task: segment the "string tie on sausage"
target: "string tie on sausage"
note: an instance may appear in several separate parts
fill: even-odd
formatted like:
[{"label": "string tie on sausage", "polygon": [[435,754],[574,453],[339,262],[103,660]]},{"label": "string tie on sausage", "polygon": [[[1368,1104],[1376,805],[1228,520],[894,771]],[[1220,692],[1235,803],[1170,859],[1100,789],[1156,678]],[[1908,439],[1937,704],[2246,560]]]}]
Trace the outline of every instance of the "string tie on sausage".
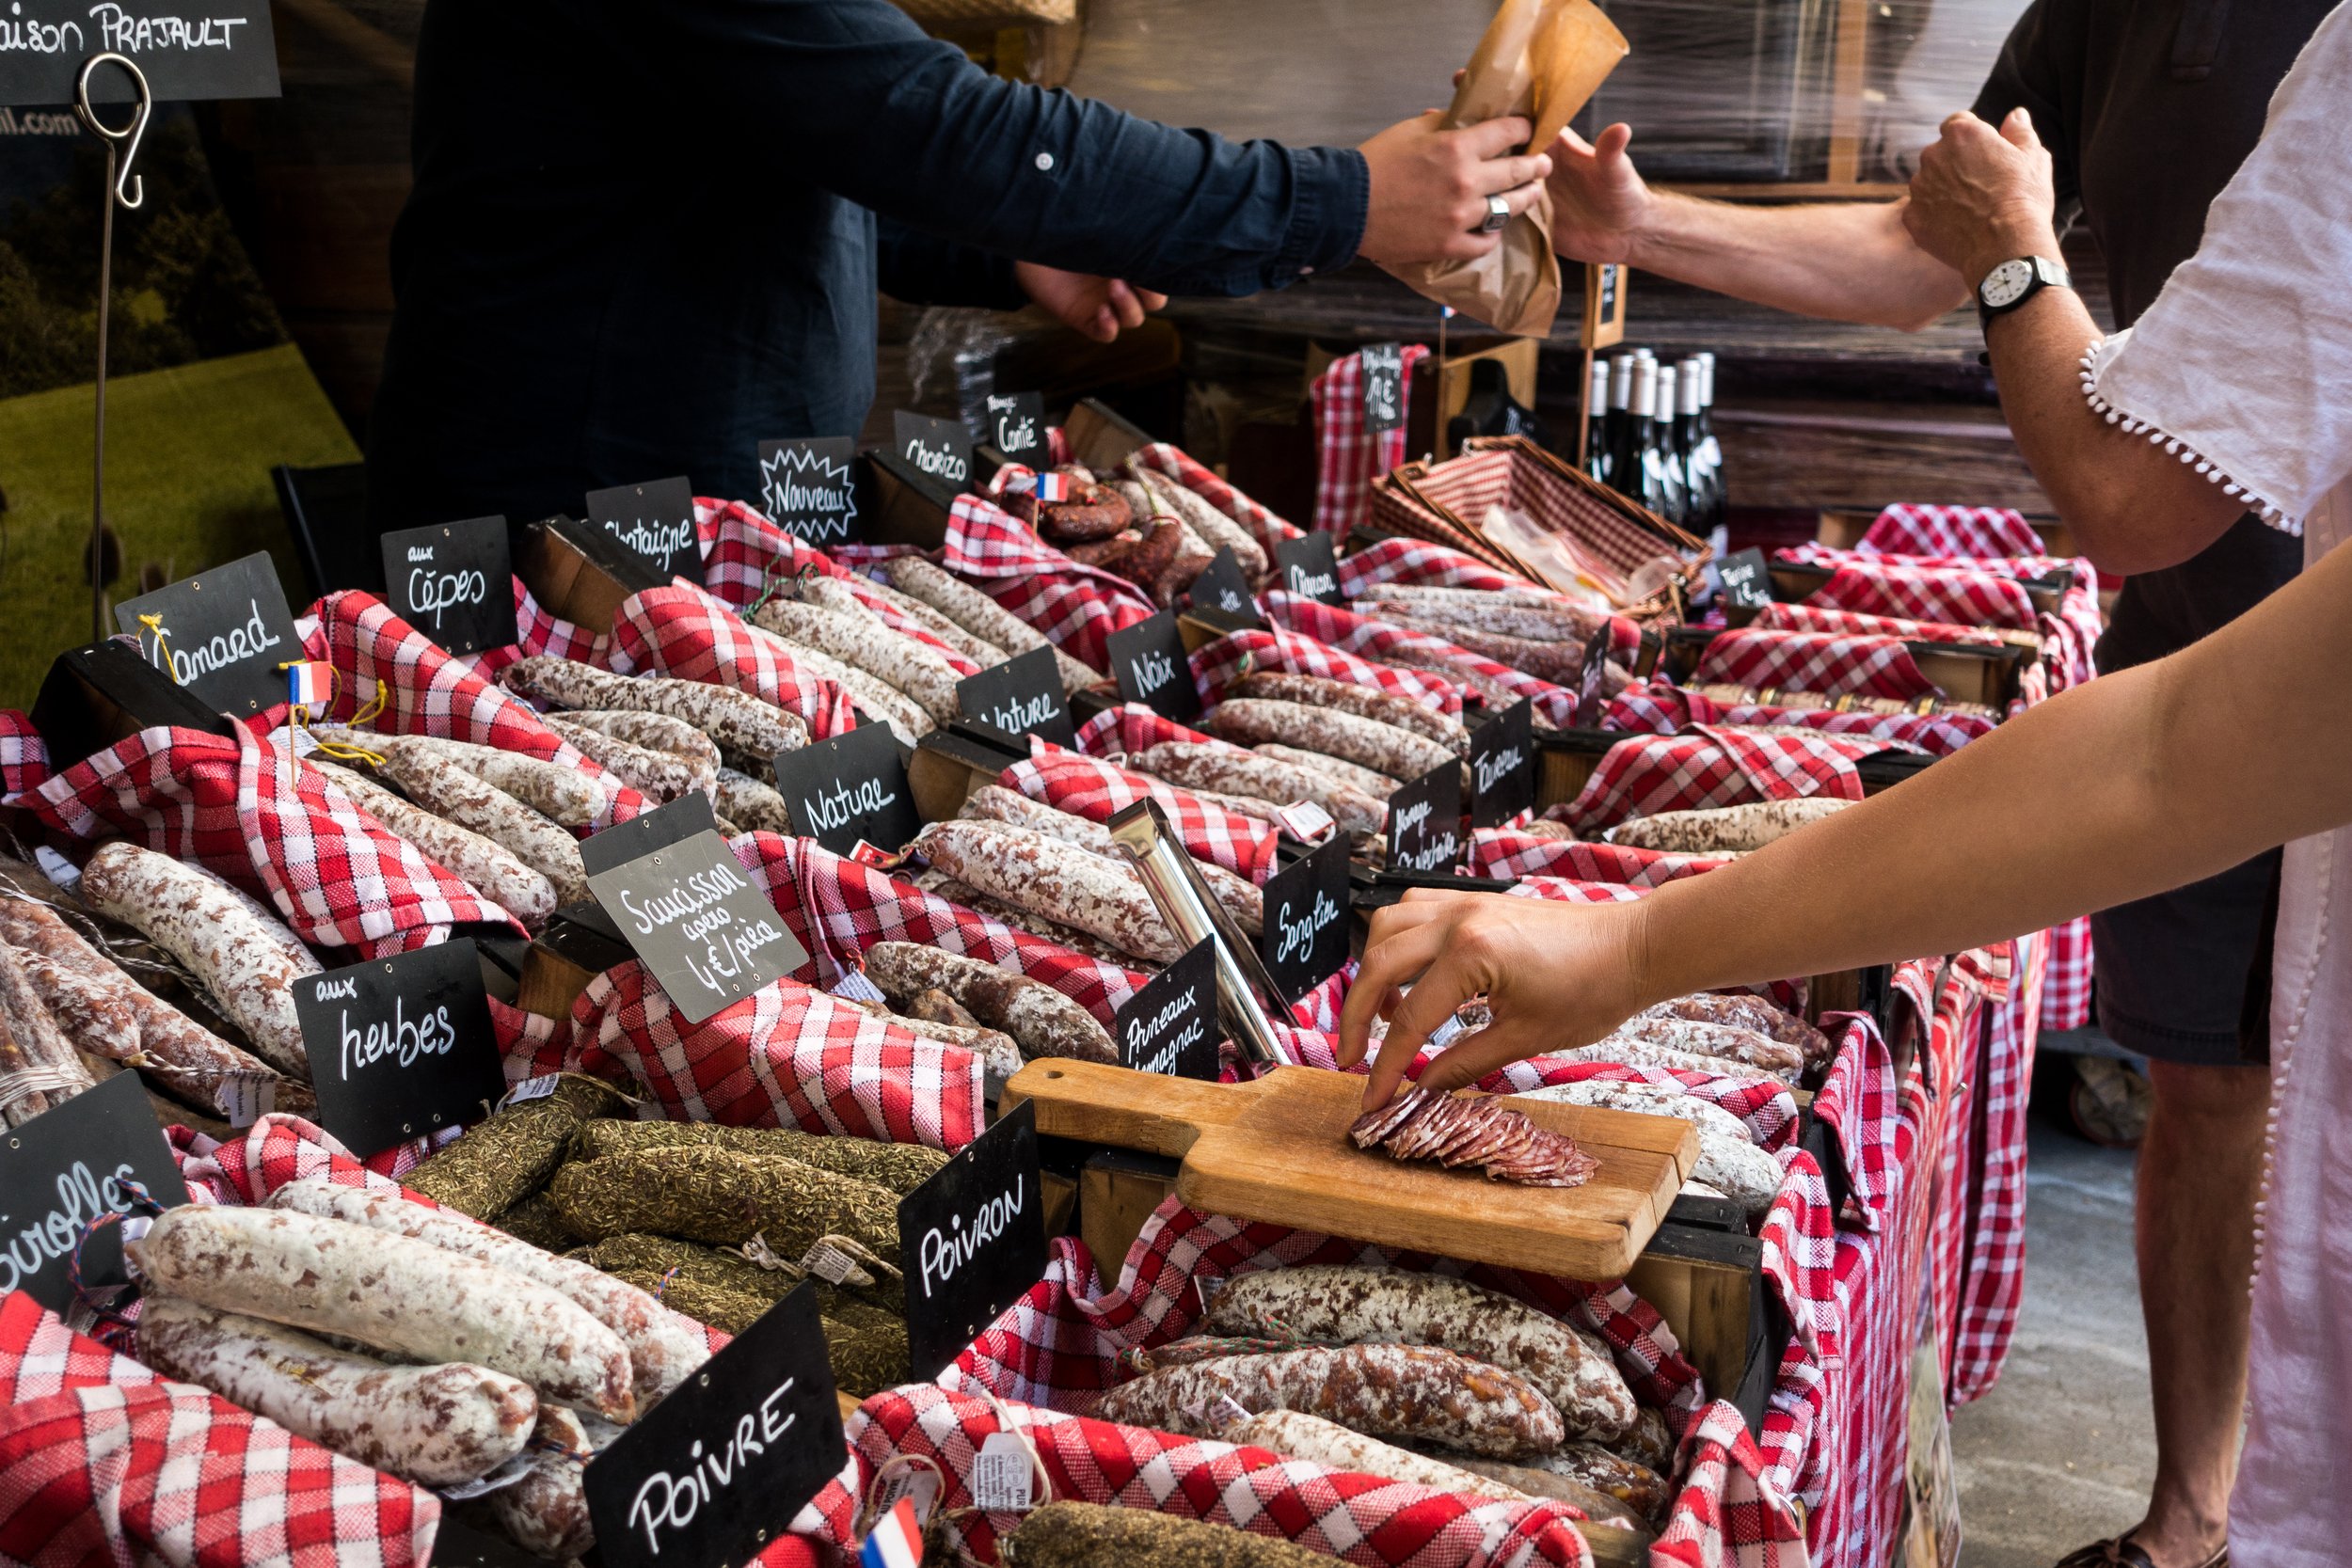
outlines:
[{"label": "string tie on sausage", "polygon": [[[84,1248],[103,1228],[119,1224],[124,1217],[124,1212],[110,1212],[85,1222],[79,1228],[67,1261],[69,1281],[78,1301],[87,1307],[99,1322],[112,1329],[116,1338],[126,1334],[135,1328],[135,1320],[120,1310],[131,1284],[97,1291],[88,1284],[84,1272]],[[151,1216],[163,1214],[164,1209],[141,1182],[127,1177],[118,1179],[117,1185],[130,1205],[128,1212]],[[105,1342],[110,1337],[103,1331],[97,1337]]]},{"label": "string tie on sausage", "polygon": [[171,678],[175,685],[182,684],[175,666],[171,659],[160,614],[151,613],[137,616],[138,623],[153,635],[156,651],[163,657],[159,667]]}]

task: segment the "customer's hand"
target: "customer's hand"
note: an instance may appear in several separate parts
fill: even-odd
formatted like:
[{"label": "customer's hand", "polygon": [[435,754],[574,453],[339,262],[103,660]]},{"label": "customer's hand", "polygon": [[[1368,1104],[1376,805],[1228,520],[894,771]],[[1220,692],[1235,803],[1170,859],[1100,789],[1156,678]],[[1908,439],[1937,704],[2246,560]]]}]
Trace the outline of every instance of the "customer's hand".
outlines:
[{"label": "customer's hand", "polygon": [[1024,261],[1015,264],[1015,276],[1028,297],[1065,325],[1098,342],[1112,342],[1122,329],[1140,327],[1147,313],[1165,307],[1166,295],[1136,288],[1123,280],[1064,271]]},{"label": "customer's hand", "polygon": [[1523,1057],[1593,1043],[1647,1001],[1641,993],[1641,906],[1637,903],[1583,906],[1499,895],[1415,890],[1374,917],[1359,974],[1343,1007],[1338,1060],[1345,1069],[1365,1058],[1375,1016],[1389,1022],[1363,1096],[1367,1110],[1388,1103],[1427,1037],[1464,1002],[1485,995],[1492,1011],[1492,1024],[1446,1049],[1433,1060],[1419,1081],[1433,1089],[1457,1088]]},{"label": "customer's hand", "polygon": [[1564,129],[1550,150],[1553,167],[1546,183],[1551,198],[1553,247],[1561,256],[1581,262],[1630,262],[1633,247],[1657,200],[1628,155],[1631,133],[1629,126],[1617,122],[1605,128],[1591,144],[1571,131]]},{"label": "customer's hand", "polygon": [[1509,117],[1454,131],[1438,130],[1439,113],[1434,110],[1386,129],[1360,146],[1371,174],[1367,221],[1358,252],[1367,259],[1388,264],[1469,259],[1484,255],[1499,243],[1498,233],[1479,230],[1488,215],[1488,196],[1502,196],[1513,215],[1527,210],[1552,165],[1546,155],[1514,153],[1533,134],[1527,119]]},{"label": "customer's hand", "polygon": [[1922,151],[1901,221],[1918,246],[1959,273],[1972,291],[2000,261],[2029,255],[2058,256],[2052,158],[2034,132],[2029,113],[2022,106],[2012,110],[1997,129],[1963,111],[1944,120],[1939,139]]}]

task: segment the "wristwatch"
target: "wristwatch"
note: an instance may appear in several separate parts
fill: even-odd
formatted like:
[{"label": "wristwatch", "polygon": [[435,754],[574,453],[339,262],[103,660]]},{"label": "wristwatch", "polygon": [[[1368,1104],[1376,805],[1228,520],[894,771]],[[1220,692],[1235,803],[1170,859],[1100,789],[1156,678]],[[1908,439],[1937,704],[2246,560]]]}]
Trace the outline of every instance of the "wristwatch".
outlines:
[{"label": "wristwatch", "polygon": [[2005,261],[1992,269],[1976,288],[1981,327],[1988,327],[1994,317],[2018,309],[2044,287],[2071,287],[2071,276],[2062,263],[2039,255]]}]

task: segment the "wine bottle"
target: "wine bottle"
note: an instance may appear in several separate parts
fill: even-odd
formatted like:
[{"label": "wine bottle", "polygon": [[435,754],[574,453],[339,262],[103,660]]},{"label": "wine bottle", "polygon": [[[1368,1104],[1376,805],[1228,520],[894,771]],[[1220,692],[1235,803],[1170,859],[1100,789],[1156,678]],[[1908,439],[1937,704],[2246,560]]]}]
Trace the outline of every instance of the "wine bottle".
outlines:
[{"label": "wine bottle", "polygon": [[1618,355],[1611,362],[1612,379],[1608,420],[1610,485],[1623,494],[1631,495],[1635,489],[1632,441],[1632,388],[1637,356],[1629,352]]},{"label": "wine bottle", "polygon": [[1712,527],[1715,476],[1708,465],[1697,437],[1702,370],[1696,356],[1683,360],[1677,368],[1677,406],[1675,424],[1676,443],[1682,460],[1686,491],[1686,527],[1695,533]]},{"label": "wine bottle", "polygon": [[[1727,526],[1728,488],[1722,449],[1713,429],[1711,411],[1713,404],[1716,357],[1712,352],[1703,352],[1697,356],[1699,376],[1694,451],[1711,479],[1710,515],[1706,522],[1711,535],[1725,535]],[[1719,552],[1724,541],[1718,540]]]},{"label": "wine bottle", "polygon": [[1669,521],[1680,527],[1690,520],[1688,483],[1676,434],[1678,377],[1675,365],[1660,363],[1655,373],[1655,409],[1651,421],[1652,455],[1660,475],[1660,493],[1664,503],[1655,509]]},{"label": "wine bottle", "polygon": [[1596,357],[1593,363],[1587,388],[1585,408],[1585,449],[1582,469],[1588,477],[1606,486],[1612,483],[1608,423],[1610,394],[1611,368],[1606,360]]}]

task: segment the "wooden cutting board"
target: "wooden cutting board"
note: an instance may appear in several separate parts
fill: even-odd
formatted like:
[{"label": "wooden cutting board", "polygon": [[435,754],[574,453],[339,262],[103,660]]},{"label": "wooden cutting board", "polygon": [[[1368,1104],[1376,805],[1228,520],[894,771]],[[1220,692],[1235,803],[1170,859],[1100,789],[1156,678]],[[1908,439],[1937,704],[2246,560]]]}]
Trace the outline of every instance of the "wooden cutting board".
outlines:
[{"label": "wooden cutting board", "polygon": [[1489,1180],[1478,1170],[1396,1160],[1355,1146],[1345,1133],[1359,1115],[1364,1079],[1354,1074],[1284,1066],[1248,1085],[1209,1084],[1075,1060],[1040,1060],[1024,1067],[1006,1085],[1003,1105],[1034,1101],[1039,1133],[1183,1158],[1176,1196],[1197,1210],[1329,1233],[1383,1245],[1590,1280],[1618,1278],[1631,1266],[1664,1216],[1697,1158],[1697,1129],[1677,1118],[1516,1099],[1511,1103],[1541,1126],[1571,1135],[1599,1164],[1589,1182],[1575,1188],[1531,1187]]}]

